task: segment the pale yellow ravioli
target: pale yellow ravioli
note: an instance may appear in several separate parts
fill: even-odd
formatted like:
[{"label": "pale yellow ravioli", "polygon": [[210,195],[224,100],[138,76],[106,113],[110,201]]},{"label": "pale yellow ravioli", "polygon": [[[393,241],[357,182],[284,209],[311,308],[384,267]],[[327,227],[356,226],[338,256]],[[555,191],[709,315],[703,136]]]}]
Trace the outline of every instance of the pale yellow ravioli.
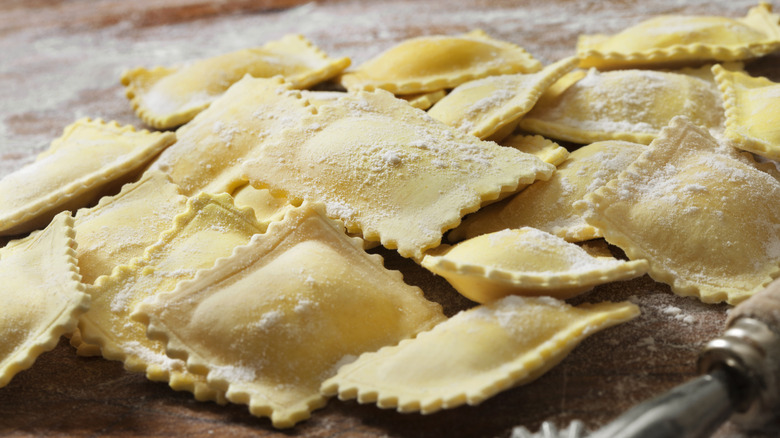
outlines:
[{"label": "pale yellow ravioli", "polygon": [[696,296],[708,303],[725,301],[734,305],[760,290],[780,274],[780,182],[778,174],[762,171],[750,157],[741,156],[729,145],[720,145],[706,131],[679,116],[622,174],[588,196],[576,206],[588,222],[601,230],[607,241],[622,248],[631,260],[646,259],[650,262],[649,274],[658,281],[669,284],[675,293],[685,296]]},{"label": "pale yellow ravioli", "polygon": [[92,305],[89,311],[80,318],[79,327],[83,341],[100,346],[102,354],[107,359],[123,361],[129,371],[144,372],[150,380],[168,381],[173,389],[191,391],[198,400],[224,401],[224,394],[209,387],[204,377],[187,372],[184,362],[166,357],[163,344],[147,339],[144,325],[130,319],[130,315],[135,305],[147,297],[174,289],[179,282],[192,278],[199,269],[210,268],[218,258],[229,256],[235,247],[246,244],[254,234],[264,232],[267,225],[257,222],[251,209],[237,209],[228,194],[217,196],[202,194],[188,200],[187,204],[154,245],[148,247],[143,255],[115,269],[111,275],[102,277],[86,289],[92,297]]},{"label": "pale yellow ravioli", "polygon": [[257,221],[277,220],[282,218],[287,209],[293,207],[286,198],[273,196],[268,189],[257,189],[249,184],[245,184],[234,191],[232,194],[235,204],[240,207],[250,207],[254,210]]},{"label": "pale yellow ravioli", "polygon": [[453,242],[509,228],[533,227],[563,238],[571,242],[578,242],[601,237],[601,232],[596,228],[585,221],[580,214],[575,211],[573,204],[612,179],[628,167],[644,149],[645,145],[621,141],[603,141],[584,146],[569,154],[568,158],[547,181],[538,181],[512,197],[484,208],[466,217],[460,226],[449,233],[448,238]]},{"label": "pale yellow ravioli", "polygon": [[431,92],[454,87],[474,79],[494,75],[535,72],[541,69],[541,64],[522,48],[513,44],[491,38],[480,29],[457,36],[426,36],[406,40],[382,53],[351,71],[342,75],[341,83],[350,90],[381,88],[396,94],[411,94]]},{"label": "pale yellow ravioli", "polygon": [[514,148],[522,152],[533,155],[545,162],[559,167],[569,157],[569,153],[567,149],[550,140],[538,135],[528,135],[518,134],[512,135],[501,140],[499,144],[503,146]]},{"label": "pale yellow ravioli", "polygon": [[395,408],[401,412],[420,412],[425,414],[466,404],[476,405],[499,392],[536,379],[558,363],[586,337],[598,331],[632,319],[639,315],[638,306],[627,302],[613,303],[585,304],[575,307],[549,297],[525,297],[512,296],[462,312],[431,330],[420,334],[417,338],[361,356],[358,360],[339,369],[338,374],[321,385],[326,395],[338,395],[340,399],[356,399],[361,403],[374,403],[383,408]]},{"label": "pale yellow ravioli", "polygon": [[150,70],[139,68],[124,73],[121,80],[126,89],[126,93],[139,117],[147,124],[159,129],[172,128],[188,122],[217,99],[233,84],[246,75],[264,78],[282,75],[296,88],[305,88],[336,76],[350,64],[349,58],[331,58],[301,35],[288,35],[277,41],[270,42],[261,47],[245,49],[171,68],[160,67]]},{"label": "pale yellow ravioli", "polygon": [[74,227],[77,245],[76,251],[82,282],[92,284],[99,276],[110,274],[114,267],[128,263],[132,259],[143,255],[143,251],[157,240],[160,233],[169,228],[175,215],[179,214],[184,208],[187,198],[181,194],[179,188],[171,182],[168,176],[159,172],[148,172],[142,179],[135,183],[125,185],[117,195],[103,198],[96,206],[78,210],[75,216]]},{"label": "pale yellow ravioli", "polygon": [[292,90],[292,85],[281,78],[268,79],[244,77],[191,122],[177,130],[177,142],[163,153],[152,167],[170,174],[173,181],[180,186],[186,195],[192,196],[201,191],[215,194],[232,192],[247,182],[241,179],[240,165],[263,143],[287,127],[295,127],[300,118],[310,113],[300,91]]},{"label": "pale yellow ravioli", "polygon": [[583,67],[608,68],[657,65],[673,63],[714,60],[719,61],[728,61],[754,58],[769,54],[780,48],[780,28],[777,15],[771,13],[772,8],[770,4],[762,2],[756,7],[750,9],[747,16],[738,19],[716,16],[697,16],[663,15],[642,22],[615,35],[584,35],[579,38],[577,52]]},{"label": "pale yellow ravioli", "polygon": [[308,199],[326,204],[329,215],[344,220],[349,232],[361,232],[366,240],[377,241],[407,257],[421,257],[423,251],[438,245],[444,231],[457,225],[463,215],[477,209],[484,203],[516,191],[520,185],[551,177],[554,167],[533,156],[458,132],[382,90],[347,95],[329,105],[320,106],[316,113],[301,119],[297,128],[283,131],[272,141],[266,142],[243,167],[247,179],[256,187],[282,192],[292,199]]},{"label": "pale yellow ravioli", "polygon": [[147,131],[138,131],[133,127],[84,118],[66,127],[62,136],[52,142],[50,148],[39,155],[34,162],[4,177],[0,182],[0,235],[18,234],[43,227],[60,211],[79,208],[89,203],[103,186],[126,175],[144,165],[166,147],[175,141],[175,135],[171,133],[151,133]]},{"label": "pale yellow ravioli", "polygon": [[30,367],[39,355],[54,348],[62,335],[70,332],[75,328],[78,316],[87,310],[90,302],[79,276],[76,264],[72,226],[73,220],[69,213],[63,212],[55,217],[46,229],[38,231],[23,239],[12,241],[0,250],[0,326],[0,388],[7,385],[16,374]]},{"label": "pale yellow ravioli", "polygon": [[424,110],[427,110],[447,95],[446,90],[440,90],[436,91],[409,95],[401,95],[399,97],[407,101],[412,107]]},{"label": "pale yellow ravioli", "polygon": [[459,292],[471,300],[482,303],[493,301],[507,295],[550,296],[561,299],[567,299],[583,293],[600,284],[634,278],[646,274],[648,265],[645,260],[625,261],[609,257],[595,257],[580,247],[548,233],[528,227],[508,229],[469,239],[454,246],[443,245],[427,253],[420,264],[432,272],[443,277]]},{"label": "pale yellow ravioli", "polygon": [[717,65],[712,69],[722,93],[726,112],[726,124],[725,135],[734,141],[737,147],[763,156],[775,160],[780,160],[780,84],[773,82],[766,78],[760,77],[752,77],[742,72],[729,71]]},{"label": "pale yellow ravioli", "polygon": [[469,134],[485,139],[511,123],[515,122],[532,108],[544,91],[562,76],[577,66],[578,60],[574,58],[567,58],[546,67],[538,73],[491,76],[464,83],[453,90],[430,109],[428,113],[432,117]]},{"label": "pale yellow ravioli", "polygon": [[237,249],[231,257],[219,261],[212,269],[200,271],[192,281],[181,283],[174,292],[159,294],[140,305],[135,317],[148,323],[150,336],[164,340],[169,355],[187,360],[189,369],[207,375],[210,383],[225,392],[229,401],[248,404],[252,415],[270,417],[274,427],[289,427],[310,416],[311,411],[324,405],[327,399],[318,392],[321,383],[336,372],[338,366],[362,353],[397,343],[433,326],[445,319],[438,304],[425,300],[420,288],[405,285],[399,272],[386,270],[379,255],[369,255],[362,250],[360,240],[346,237],[342,224],[326,218],[323,207],[304,203],[301,207],[289,210],[282,221],[270,223],[266,234],[256,235],[248,245]]},{"label": "pale yellow ravioli", "polygon": [[564,86],[554,87],[541,97],[534,108],[520,120],[519,127],[527,131],[562,140],[585,144],[605,140],[621,140],[649,144],[675,115],[685,115],[698,124],[714,131],[722,130],[725,118],[720,94],[708,67],[703,67],[707,72],[707,76],[688,70],[676,72],[667,72],[644,70],[625,70],[602,72],[592,69],[587,72],[575,71],[560,80]]}]

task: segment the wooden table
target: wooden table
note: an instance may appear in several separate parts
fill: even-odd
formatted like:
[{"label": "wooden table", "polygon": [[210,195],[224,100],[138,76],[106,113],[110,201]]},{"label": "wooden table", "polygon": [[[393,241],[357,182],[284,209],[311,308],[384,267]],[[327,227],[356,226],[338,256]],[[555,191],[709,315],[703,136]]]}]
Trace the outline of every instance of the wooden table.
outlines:
[{"label": "wooden table", "polygon": [[[303,33],[332,55],[351,56],[355,65],[403,39],[424,34],[454,34],[480,27],[493,36],[520,44],[545,64],[573,54],[578,33],[614,32],[651,16],[663,13],[692,13],[740,16],[756,3],[751,0],[720,0],[691,4],[670,0],[649,2],[548,0],[544,2],[499,0],[351,1],[304,2],[295,0],[225,0],[211,3],[204,0],[70,0],[3,0],[0,9],[0,177],[31,161],[65,126],[83,115],[139,125],[117,81],[123,69],[139,66],[167,65],[260,44],[290,33]],[[532,384],[502,393],[476,407],[463,407],[426,416],[385,411],[373,406],[335,400],[290,431],[275,431],[267,419],[253,418],[243,405],[222,406],[194,401],[191,396],[125,371],[120,363],[97,358],[78,358],[65,339],[0,391],[0,435],[161,436],[464,437],[506,437],[517,424],[536,430],[542,421],[550,420],[561,426],[580,418],[592,429],[606,422],[634,404],[694,377],[696,355],[705,342],[721,333],[727,305],[708,305],[673,295],[668,287],[645,278],[602,286],[578,301],[633,300],[642,307],[642,317],[589,338],[558,366]],[[428,297],[441,302],[449,315],[472,305],[445,282],[391,251],[379,250],[390,269],[400,269],[409,283],[421,286]],[[780,57],[771,56],[749,65],[749,72],[780,80]],[[718,432],[717,437],[768,437],[780,434],[779,424],[747,435],[728,423]]]}]

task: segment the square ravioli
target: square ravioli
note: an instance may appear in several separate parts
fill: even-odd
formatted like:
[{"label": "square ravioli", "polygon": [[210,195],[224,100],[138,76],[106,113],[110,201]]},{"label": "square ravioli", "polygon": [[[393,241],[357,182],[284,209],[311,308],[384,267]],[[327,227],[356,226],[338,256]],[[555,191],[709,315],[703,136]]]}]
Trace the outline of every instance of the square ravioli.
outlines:
[{"label": "square ravioli", "polygon": [[249,405],[251,414],[270,418],[275,427],[289,427],[309,417],[311,411],[324,405],[327,399],[318,392],[322,382],[333,375],[339,366],[366,351],[372,351],[413,336],[445,319],[440,305],[426,300],[419,288],[405,284],[399,272],[385,269],[380,256],[367,254],[362,250],[360,240],[347,237],[341,224],[326,218],[323,207],[306,203],[300,207],[289,210],[282,221],[271,223],[265,233],[256,235],[248,245],[238,248],[231,257],[222,259],[211,269],[199,272],[192,281],[180,283],[174,291],[157,295],[140,304],[134,317],[147,323],[149,336],[164,341],[169,355],[186,360],[190,370],[207,375],[209,383],[226,392],[228,400]]},{"label": "square ravioli", "polygon": [[447,237],[453,242],[509,228],[513,229],[528,226],[553,234],[573,243],[603,237],[599,230],[586,222],[575,210],[573,205],[588,193],[605,184],[627,168],[644,149],[644,145],[621,141],[603,141],[581,147],[570,154],[549,180],[536,182],[519,193],[505,200],[488,206],[466,217],[458,228],[451,231]]},{"label": "square ravioli", "polygon": [[649,273],[655,280],[669,284],[677,295],[696,296],[708,303],[724,301],[736,304],[762,289],[780,274],[780,186],[779,173],[763,171],[750,157],[741,155],[729,145],[721,145],[704,130],[683,117],[677,117],[648,148],[618,177],[585,197],[577,206],[587,222],[599,228],[608,242],[622,248],[631,260],[646,259],[651,263]]},{"label": "square ravioli", "polygon": [[354,399],[361,403],[374,403],[383,408],[395,408],[400,412],[419,412],[426,414],[467,404],[475,405],[503,390],[532,381],[557,364],[586,337],[601,330],[630,320],[639,315],[639,308],[629,302],[585,304],[575,307],[549,297],[527,297],[509,296],[497,301],[464,311],[413,339],[360,356],[357,360],[340,368],[337,375],[323,383],[322,392],[328,395],[338,395],[341,400]]},{"label": "square ravioli", "polygon": [[297,88],[305,88],[336,76],[350,64],[349,58],[331,58],[301,35],[288,35],[279,40],[270,42],[261,47],[245,49],[214,57],[196,61],[174,68],[158,67],[151,70],[137,68],[124,73],[121,80],[126,89],[126,93],[139,117],[147,124],[158,129],[168,129],[187,123],[219,97],[233,84],[246,75],[265,78],[281,75]]},{"label": "square ravioli", "polygon": [[4,177],[0,182],[0,235],[19,234],[45,226],[52,217],[60,211],[74,209],[87,205],[103,186],[124,176],[146,164],[165,148],[175,141],[175,135],[171,133],[151,133],[147,131],[137,131],[134,127],[83,118],[65,128],[62,136],[52,142],[50,148],[37,156],[34,162]]},{"label": "square ravioli", "polygon": [[523,73],[531,73],[541,69],[541,64],[522,48],[511,43],[494,39],[481,30],[476,30],[457,36],[443,36],[439,35],[419,37],[406,40],[364,63],[354,70],[348,71],[341,76],[341,84],[350,91],[379,88],[398,95],[424,93],[455,87],[468,81],[492,75]]},{"label": "square ravioli", "polygon": [[591,68],[587,73],[580,70],[568,74],[544,93],[532,110],[520,120],[519,126],[524,130],[557,139],[585,144],[597,141],[622,140],[645,144],[650,143],[675,115],[685,115],[698,124],[714,131],[721,131],[725,118],[720,94],[708,66],[697,69],[685,69],[667,72],[635,69],[601,72]]},{"label": "square ravioli", "polygon": [[69,213],[63,212],[55,217],[46,229],[35,232],[23,239],[12,241],[0,250],[0,315],[0,336],[4,339],[0,343],[0,388],[5,387],[17,373],[30,367],[39,355],[54,348],[63,334],[69,333],[75,328],[78,316],[89,308],[90,301],[79,276],[75,256],[72,224],[73,220]]},{"label": "square ravioli", "polygon": [[198,400],[224,401],[224,394],[211,388],[203,377],[188,372],[183,361],[166,358],[163,345],[159,342],[148,339],[143,325],[129,318],[134,307],[146,297],[173,290],[178,283],[193,278],[198,270],[212,267],[217,259],[231,255],[235,247],[246,244],[254,234],[265,232],[267,224],[257,222],[251,209],[237,209],[227,193],[218,196],[202,193],[190,199],[153,245],[146,248],[143,255],[117,267],[110,275],[101,277],[86,289],[93,299],[90,310],[80,317],[79,328],[82,341],[100,347],[100,352],[106,359],[122,361],[128,370],[145,373],[150,380],[169,382],[171,388],[192,392]]},{"label": "square ravioli", "polygon": [[430,116],[466,133],[485,139],[507,126],[515,122],[532,108],[544,91],[566,73],[575,68],[578,62],[577,58],[568,58],[550,65],[537,73],[491,76],[468,82],[457,87],[433,106],[428,112]]},{"label": "square ravioli", "polygon": [[507,229],[469,239],[451,247],[444,245],[428,252],[420,264],[430,271],[445,278],[456,290],[471,300],[481,303],[490,302],[508,295],[549,296],[561,299],[568,299],[588,291],[597,285],[634,278],[646,274],[648,263],[644,260],[624,261],[608,256],[593,256],[583,248],[545,232],[528,227],[516,229]]},{"label": "square ravioli", "polygon": [[738,19],[716,16],[661,15],[647,20],[614,35],[581,35],[577,45],[577,52],[583,67],[611,68],[645,67],[684,62],[709,61],[728,61],[754,58],[769,54],[780,48],[780,28],[778,15],[772,13],[772,6],[763,2],[751,9],[746,16]]},{"label": "square ravioli", "polygon": [[376,241],[406,257],[420,257],[425,250],[439,245],[443,232],[456,226],[464,214],[477,210],[483,203],[505,196],[538,179],[549,179],[555,167],[533,156],[458,132],[382,90],[347,95],[317,109],[315,113],[301,119],[297,128],[285,130],[261,146],[254,156],[243,164],[245,177],[256,187],[284,193],[292,199],[305,199],[325,203],[329,215],[344,220],[349,232],[361,232],[365,240]]},{"label": "square ravioli", "polygon": [[712,69],[720,89],[723,95],[724,107],[726,111],[726,124],[725,135],[733,141],[737,147],[763,156],[767,158],[780,161],[780,133],[777,128],[780,123],[780,84],[773,82],[766,78],[760,77],[753,77],[741,72],[732,72],[716,64]]}]

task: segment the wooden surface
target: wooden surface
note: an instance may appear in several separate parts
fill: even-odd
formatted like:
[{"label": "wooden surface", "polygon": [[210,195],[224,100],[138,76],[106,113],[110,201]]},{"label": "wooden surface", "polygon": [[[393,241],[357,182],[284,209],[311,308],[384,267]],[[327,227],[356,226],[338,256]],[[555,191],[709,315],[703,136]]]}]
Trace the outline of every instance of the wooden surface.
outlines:
[{"label": "wooden surface", "polygon": [[[520,44],[546,64],[572,54],[578,33],[613,32],[659,13],[688,13],[741,16],[756,2],[730,0],[691,2],[563,1],[536,2],[463,0],[415,1],[337,1],[302,4],[294,0],[249,1],[149,0],[0,0],[0,177],[31,161],[65,126],[83,115],[139,125],[117,81],[124,68],[165,65],[261,44],[289,33],[303,33],[332,55],[351,56],[355,65],[403,39],[424,34],[450,34],[481,28],[493,36]],[[426,416],[401,413],[335,400],[292,430],[274,431],[267,419],[253,418],[243,405],[222,406],[194,401],[189,394],[174,392],[164,384],[124,371],[121,364],[98,358],[78,358],[64,339],[56,349],[41,356],[32,368],[17,375],[7,387],[0,389],[0,435],[138,436],[389,437],[508,437],[516,424],[536,430],[542,421],[550,420],[562,427],[577,418],[595,429],[634,404],[694,377],[696,355],[704,343],[721,332],[727,305],[706,305],[672,295],[669,288],[646,277],[600,287],[577,301],[632,300],[640,305],[644,314],[636,320],[593,336],[550,372],[532,384],[506,391],[476,407],[463,407]],[[440,279],[390,251],[379,250],[390,269],[400,269],[409,283],[419,285],[431,299],[441,302],[449,315],[472,305]],[[750,71],[780,81],[780,58],[774,55],[749,65]],[[727,423],[717,437],[767,437],[780,435],[779,425],[748,434]]]}]

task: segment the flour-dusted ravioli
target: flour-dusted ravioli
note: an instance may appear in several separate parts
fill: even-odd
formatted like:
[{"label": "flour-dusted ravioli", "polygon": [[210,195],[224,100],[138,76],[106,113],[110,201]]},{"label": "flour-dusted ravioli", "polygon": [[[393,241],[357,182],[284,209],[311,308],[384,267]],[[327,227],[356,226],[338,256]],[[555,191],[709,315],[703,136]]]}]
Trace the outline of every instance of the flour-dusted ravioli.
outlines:
[{"label": "flour-dusted ravioli", "polygon": [[522,152],[533,155],[545,162],[559,167],[569,157],[569,153],[567,149],[550,140],[538,135],[528,135],[518,134],[512,135],[501,140],[499,144],[503,146],[514,148]]},{"label": "flour-dusted ravioli", "polygon": [[575,150],[553,175],[549,180],[536,182],[513,197],[488,206],[465,218],[459,227],[449,233],[448,238],[453,241],[461,240],[509,228],[533,227],[563,238],[571,242],[578,242],[601,237],[601,232],[596,228],[585,221],[575,210],[572,204],[583,199],[586,194],[595,190],[608,182],[628,167],[644,149],[645,145],[620,141],[606,141],[593,143]]},{"label": "flour-dusted ravioli", "polygon": [[245,184],[234,191],[232,195],[234,199],[235,204],[240,207],[251,207],[254,211],[258,221],[278,220],[282,218],[286,209],[294,207],[285,198],[273,196],[268,189],[257,189],[249,184]]},{"label": "flour-dusted ravioli", "polygon": [[103,276],[86,289],[92,297],[92,305],[89,311],[80,317],[79,328],[83,341],[100,346],[102,354],[107,359],[123,361],[128,370],[145,373],[150,380],[168,381],[173,389],[191,391],[198,400],[224,401],[224,394],[209,387],[204,378],[187,371],[184,362],[166,358],[163,344],[146,338],[144,325],[130,319],[130,315],[135,305],[147,297],[174,289],[178,282],[192,278],[199,269],[210,268],[218,258],[229,256],[235,247],[246,244],[254,234],[264,232],[267,224],[257,222],[251,209],[237,209],[228,194],[216,196],[203,193],[188,200],[187,205],[172,222],[173,226],[162,234],[157,242],[147,248],[143,255],[114,270],[110,276]]},{"label": "flour-dusted ravioli", "polygon": [[608,242],[623,249],[630,259],[647,259],[650,264],[649,274],[658,281],[669,284],[675,293],[685,296],[696,296],[708,303],[725,301],[734,305],[760,290],[780,274],[780,182],[777,175],[761,170],[751,158],[740,155],[728,145],[721,145],[705,131],[683,117],[677,117],[662,133],[625,171],[576,205],[588,222],[600,229]]},{"label": "flour-dusted ravioli", "polygon": [[427,36],[410,39],[402,42],[359,66],[356,70],[347,72],[341,76],[341,83],[350,90],[381,88],[398,95],[431,92],[454,87],[474,79],[494,75],[535,72],[541,69],[541,63],[533,58],[527,51],[517,45],[491,38],[480,29],[457,36]]},{"label": "flour-dusted ravioli", "polygon": [[430,271],[445,278],[456,290],[471,300],[482,303],[493,301],[507,295],[550,296],[561,299],[567,299],[588,291],[601,284],[634,278],[647,273],[647,262],[643,260],[626,261],[608,257],[595,257],[580,247],[548,233],[528,227],[508,229],[472,238],[453,246],[444,245],[428,252],[420,264]]},{"label": "flour-dusted ravioli", "polygon": [[583,67],[620,68],[713,60],[722,61],[743,60],[762,56],[773,52],[780,48],[780,30],[778,15],[772,14],[771,5],[762,2],[756,7],[750,9],[747,16],[738,19],[716,16],[696,16],[664,15],[647,20],[614,35],[584,35],[579,38],[577,52]]},{"label": "flour-dusted ravioli", "polygon": [[775,160],[780,160],[780,132],[778,128],[780,124],[780,84],[763,77],[752,77],[742,72],[730,71],[716,64],[712,69],[723,95],[724,107],[726,111],[726,124],[725,135],[734,141],[737,147],[763,156]]},{"label": "flour-dusted ravioli", "polygon": [[297,120],[309,113],[299,91],[292,89],[292,85],[281,78],[264,79],[247,76],[235,84],[221,97],[189,123],[177,130],[177,142],[165,151],[155,163],[152,168],[162,170],[171,175],[173,181],[180,186],[186,195],[192,196],[201,191],[215,194],[231,192],[247,182],[241,179],[240,165],[264,142],[286,127],[296,126]]},{"label": "flour-dusted ravioli", "polygon": [[428,112],[430,116],[462,131],[483,139],[487,138],[506,126],[515,122],[532,108],[544,91],[564,75],[576,67],[578,62],[577,58],[567,58],[546,67],[537,73],[490,76],[465,83],[452,90],[449,94],[434,105]]},{"label": "flour-dusted ravioli", "polygon": [[174,217],[183,210],[187,199],[165,173],[152,171],[146,174],[138,182],[125,185],[117,195],[103,198],[96,206],[78,210],[75,216],[74,227],[77,245],[76,251],[79,268],[83,283],[92,284],[99,276],[110,274],[114,267],[128,263],[134,258],[142,256],[145,249],[156,241],[160,233],[168,229]]},{"label": "flour-dusted ravioli", "polygon": [[425,414],[466,404],[475,405],[502,391],[534,380],[557,364],[586,337],[606,328],[628,321],[639,315],[638,306],[627,302],[613,303],[585,304],[575,307],[549,297],[509,297],[462,312],[430,331],[419,334],[417,338],[361,356],[355,361],[340,368],[337,375],[322,384],[322,392],[328,395],[338,395],[340,399],[356,399],[361,403],[375,403],[382,408],[394,408],[401,412],[420,412]]},{"label": "flour-dusted ravioli", "polygon": [[675,115],[685,115],[698,124],[714,131],[722,130],[725,118],[720,94],[708,67],[702,67],[707,70],[706,80],[700,72],[685,70],[677,72],[667,72],[643,70],[626,70],[602,72],[592,69],[587,72],[575,71],[561,79],[563,86],[553,87],[541,97],[534,108],[520,120],[519,125],[524,130],[550,137],[584,144],[606,140],[621,140],[649,144]]},{"label": "flour-dusted ravioli", "polygon": [[62,136],[52,142],[50,148],[39,155],[34,162],[4,177],[0,182],[0,235],[18,234],[45,226],[54,215],[61,211],[82,207],[92,200],[96,193],[108,183],[122,177],[144,165],[166,147],[175,141],[175,135],[171,133],[151,133],[147,131],[137,131],[134,127],[83,118],[66,127]]},{"label": "flour-dusted ravioli", "polygon": [[192,281],[182,283],[172,292],[157,295],[141,304],[135,316],[149,324],[149,336],[166,341],[169,356],[186,359],[189,369],[207,375],[210,383],[225,393],[231,402],[247,404],[253,415],[270,417],[274,427],[289,427],[310,416],[311,411],[324,405],[327,399],[318,392],[321,383],[336,372],[338,366],[364,352],[395,344],[433,326],[445,319],[439,305],[426,300],[419,288],[406,285],[400,273],[384,269],[380,255],[367,255],[362,249],[360,240],[346,237],[342,224],[326,218],[324,208],[305,203],[301,207],[289,210],[282,221],[270,223],[266,233],[256,235],[248,245],[237,248],[231,257],[219,261],[212,269],[200,271]]},{"label": "flour-dusted ravioli", "polygon": [[159,129],[167,129],[187,123],[216,100],[232,85],[246,75],[262,78],[268,78],[279,75],[283,76],[296,88],[306,88],[338,75],[350,64],[349,58],[331,58],[301,35],[288,35],[277,41],[270,42],[261,47],[245,49],[172,68],[160,67],[150,70],[138,68],[124,73],[121,80],[126,89],[126,93],[139,117],[147,124]]},{"label": "flour-dusted ravioli", "polygon": [[328,214],[344,221],[349,232],[361,232],[366,240],[377,241],[407,257],[422,257],[422,252],[439,244],[444,231],[457,225],[463,215],[479,208],[481,204],[516,191],[519,185],[550,177],[555,167],[533,156],[455,131],[383,90],[347,95],[331,104],[319,107],[316,113],[301,119],[299,127],[281,132],[256,152],[253,159],[244,163],[245,176],[255,186],[285,193],[292,199],[308,199],[326,204]]},{"label": "flour-dusted ravioli", "polygon": [[41,353],[53,349],[57,344],[61,335],[71,332],[75,328],[79,315],[89,308],[89,299],[80,280],[76,264],[72,226],[73,220],[69,213],[63,212],[55,217],[46,229],[38,231],[23,239],[12,241],[0,250],[0,334],[2,338],[0,345],[0,387],[6,386],[17,373],[30,367]]}]

